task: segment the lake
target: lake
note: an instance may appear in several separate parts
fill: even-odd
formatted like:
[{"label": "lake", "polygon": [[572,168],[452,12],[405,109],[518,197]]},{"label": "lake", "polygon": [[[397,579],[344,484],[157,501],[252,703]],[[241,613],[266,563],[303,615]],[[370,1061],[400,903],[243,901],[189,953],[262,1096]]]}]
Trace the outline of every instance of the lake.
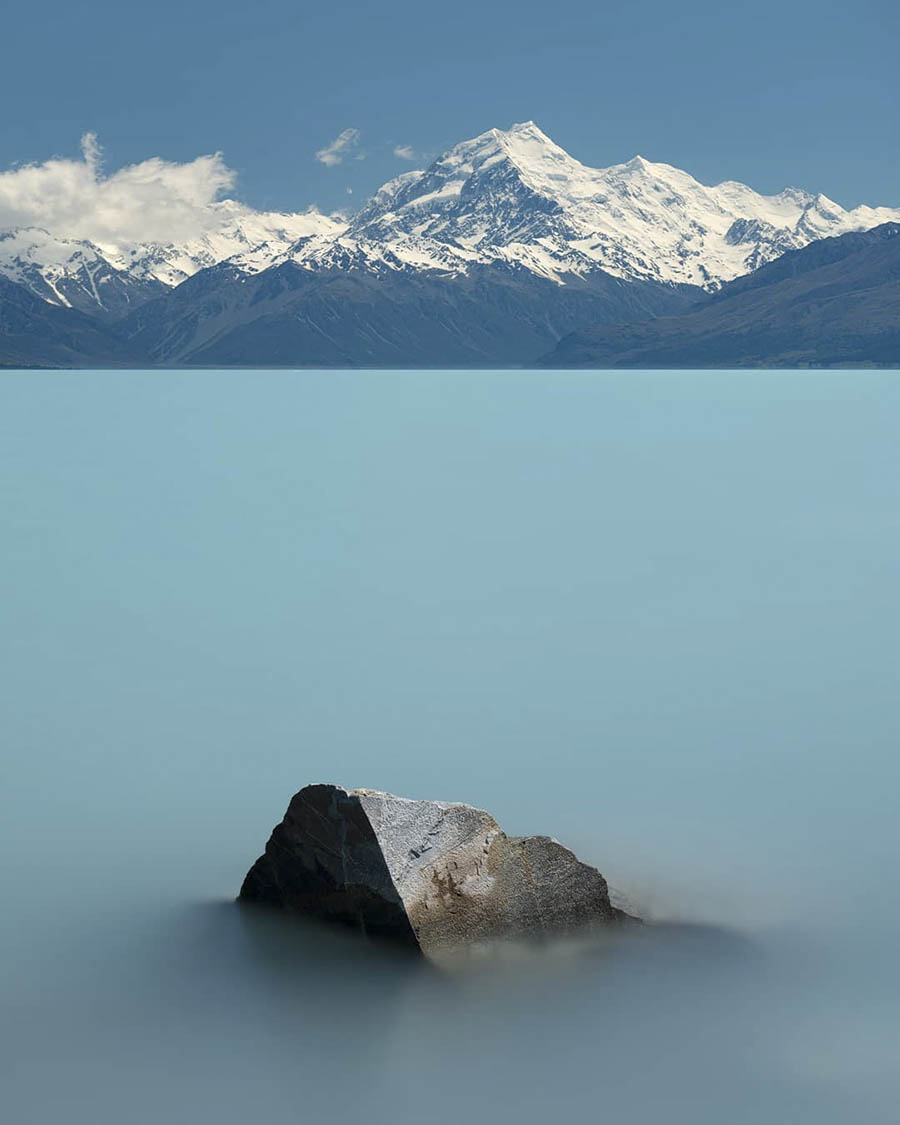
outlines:
[{"label": "lake", "polygon": [[[4,912],[0,936],[3,1018],[0,1064],[7,1118],[19,1125],[190,1125],[278,1119],[392,1122],[603,1120],[709,1125],[895,1123],[900,1037],[897,888],[900,587],[900,381],[890,372],[193,372],[7,372],[0,375],[4,742],[0,785]],[[552,833],[598,867],[653,927],[594,949],[557,946],[441,975],[351,937],[236,908],[232,899],[293,792],[317,780],[487,807],[509,833]]]}]

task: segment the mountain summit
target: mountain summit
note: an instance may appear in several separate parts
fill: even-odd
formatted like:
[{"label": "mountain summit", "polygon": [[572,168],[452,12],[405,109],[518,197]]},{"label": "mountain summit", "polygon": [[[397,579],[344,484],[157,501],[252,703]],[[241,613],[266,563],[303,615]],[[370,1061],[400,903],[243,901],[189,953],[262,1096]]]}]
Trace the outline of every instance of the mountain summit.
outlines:
[{"label": "mountain summit", "polygon": [[471,257],[505,259],[557,280],[599,269],[616,277],[698,285],[713,288],[815,239],[869,227],[900,218],[900,211],[862,207],[848,212],[825,197],[790,188],[768,197],[734,181],[707,188],[683,170],[637,156],[625,163],[595,170],[577,161],[545,135],[533,121],[505,130],[494,129],[450,149],[424,171],[407,173],[383,187],[352,221],[347,236],[394,245],[401,258],[406,247],[421,254],[430,241],[454,247],[462,262]]}]

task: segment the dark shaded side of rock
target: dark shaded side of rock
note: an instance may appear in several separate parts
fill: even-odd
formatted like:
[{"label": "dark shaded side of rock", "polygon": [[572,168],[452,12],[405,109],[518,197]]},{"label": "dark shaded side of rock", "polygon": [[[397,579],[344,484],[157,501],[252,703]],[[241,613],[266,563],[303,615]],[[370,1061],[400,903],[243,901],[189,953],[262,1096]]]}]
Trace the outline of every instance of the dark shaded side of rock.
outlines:
[{"label": "dark shaded side of rock", "polygon": [[249,871],[239,892],[242,901],[261,903],[360,928],[366,932],[414,947],[418,946],[398,892],[394,886],[377,839],[358,797],[331,785],[311,785],[295,794],[281,823],[275,827],[264,852]]}]

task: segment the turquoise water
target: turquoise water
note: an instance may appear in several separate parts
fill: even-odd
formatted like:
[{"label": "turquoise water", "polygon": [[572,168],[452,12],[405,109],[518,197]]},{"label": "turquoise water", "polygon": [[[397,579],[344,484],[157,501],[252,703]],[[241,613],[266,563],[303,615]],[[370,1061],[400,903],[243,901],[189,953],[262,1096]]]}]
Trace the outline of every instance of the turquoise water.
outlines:
[{"label": "turquoise water", "polygon": [[[709,1124],[895,1122],[900,1021],[895,953],[900,927],[896,885],[900,508],[900,383],[892,373],[206,372],[6,373],[0,379],[4,745],[0,786],[4,915],[0,936],[3,1012],[0,1071],[9,1119],[18,1125],[219,1122],[362,1112],[375,1122],[600,1118]],[[443,979],[338,937],[242,915],[229,902],[295,789],[319,779],[484,805],[513,833],[550,832],[593,861],[645,916],[682,923],[588,955],[562,951]]]}]

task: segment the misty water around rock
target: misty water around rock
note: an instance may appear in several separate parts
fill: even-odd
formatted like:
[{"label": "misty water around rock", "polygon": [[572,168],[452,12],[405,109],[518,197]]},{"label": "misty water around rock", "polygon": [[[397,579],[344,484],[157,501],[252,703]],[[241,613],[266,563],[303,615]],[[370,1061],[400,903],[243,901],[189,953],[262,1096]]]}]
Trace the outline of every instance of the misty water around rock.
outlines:
[{"label": "misty water around rock", "polygon": [[[896,1111],[896,799],[897,473],[898,387],[885,373],[543,373],[7,373],[0,381],[5,537],[3,626],[7,740],[1,798],[5,910],[0,946],[5,1015],[0,1054],[5,1103],[17,1125],[243,1121],[276,1115],[448,1122],[478,1116],[525,1122],[612,1114],[636,1122],[832,1125],[893,1123]],[[604,944],[521,949],[445,974],[344,933],[237,907],[239,885],[293,791],[325,780],[488,807],[508,833],[557,836],[654,925]]]}]

